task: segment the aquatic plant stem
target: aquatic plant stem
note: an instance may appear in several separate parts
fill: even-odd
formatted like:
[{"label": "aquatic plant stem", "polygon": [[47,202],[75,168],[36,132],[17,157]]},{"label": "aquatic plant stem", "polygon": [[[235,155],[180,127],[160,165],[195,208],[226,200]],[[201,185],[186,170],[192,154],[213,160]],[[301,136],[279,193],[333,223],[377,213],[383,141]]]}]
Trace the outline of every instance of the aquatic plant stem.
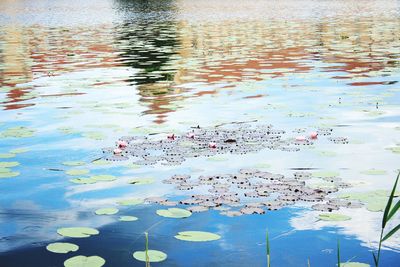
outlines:
[{"label": "aquatic plant stem", "polygon": [[340,255],[340,242],[338,238],[337,245],[337,263],[338,261],[337,266],[339,267],[341,266]]},{"label": "aquatic plant stem", "polygon": [[270,264],[270,247],[269,240],[268,229],[266,232],[266,241],[267,257],[267,267],[268,267],[272,266]]},{"label": "aquatic plant stem", "polygon": [[145,245],[145,249],[146,263],[146,267],[150,267],[150,262],[148,254],[148,234],[149,233],[145,232],[145,237],[146,241]]}]

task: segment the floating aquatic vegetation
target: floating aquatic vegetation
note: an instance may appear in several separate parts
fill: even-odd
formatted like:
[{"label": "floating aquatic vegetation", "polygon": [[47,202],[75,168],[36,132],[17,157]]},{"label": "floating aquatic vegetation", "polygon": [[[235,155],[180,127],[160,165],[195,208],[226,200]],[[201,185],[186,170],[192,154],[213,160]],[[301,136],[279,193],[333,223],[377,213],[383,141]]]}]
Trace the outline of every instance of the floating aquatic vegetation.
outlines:
[{"label": "floating aquatic vegetation", "polygon": [[79,246],[71,243],[59,242],[55,242],[57,243],[52,243],[46,246],[46,249],[51,252],[56,253],[62,253],[64,254],[70,252],[74,252],[78,250],[79,248]]},{"label": "floating aquatic vegetation", "polygon": [[322,171],[320,172],[316,172],[312,173],[313,178],[314,177],[323,178],[331,178],[339,176],[339,173],[338,172],[330,171]]},{"label": "floating aquatic vegetation", "polygon": [[119,221],[129,222],[138,220],[138,218],[134,216],[120,216],[119,219]]},{"label": "floating aquatic vegetation", "polygon": [[372,175],[384,175],[388,173],[384,170],[372,169],[368,169],[370,170],[367,170],[360,172],[361,174]]},{"label": "floating aquatic vegetation", "polygon": [[102,258],[98,256],[86,256],[80,255],[68,259],[64,262],[64,266],[67,267],[100,267],[104,265],[106,261]]},{"label": "floating aquatic vegetation", "polygon": [[63,165],[68,166],[82,166],[86,164],[85,162],[81,161],[65,161],[67,162],[62,162]]},{"label": "floating aquatic vegetation", "polygon": [[93,184],[97,182],[97,181],[91,178],[75,178],[68,180],[73,183],[80,184]]},{"label": "floating aquatic vegetation", "polygon": [[137,260],[145,262],[161,262],[167,259],[167,254],[164,253],[164,252],[156,250],[149,250],[145,251],[137,251],[133,253],[133,257]]},{"label": "floating aquatic vegetation", "polygon": [[2,132],[0,132],[0,137],[7,138],[26,138],[34,136],[35,130],[27,128],[28,127],[11,127],[13,128],[9,128]]},{"label": "floating aquatic vegetation", "polygon": [[137,198],[133,198],[131,199],[126,199],[118,201],[117,200],[117,204],[128,206],[138,205],[143,203],[145,201],[142,199]]},{"label": "floating aquatic vegetation", "polygon": [[9,168],[18,166],[21,164],[18,162],[1,162],[0,160],[0,168]]},{"label": "floating aquatic vegetation", "polygon": [[93,175],[92,177],[91,175],[89,179],[92,179],[96,181],[113,181],[117,179],[115,176],[111,175]]},{"label": "floating aquatic vegetation", "polygon": [[396,146],[394,147],[390,147],[386,149],[390,151],[397,154],[399,154],[400,152],[400,146]]},{"label": "floating aquatic vegetation", "polygon": [[68,227],[64,228],[59,228],[57,231],[58,234],[65,237],[80,238],[84,238],[92,236],[90,235],[95,235],[99,234],[99,231],[93,228],[85,227]]},{"label": "floating aquatic vegetation", "polygon": [[12,158],[16,156],[16,154],[12,153],[0,153],[0,158]]},{"label": "floating aquatic vegetation", "polygon": [[113,215],[117,213],[118,213],[119,210],[116,208],[99,208],[101,209],[97,209],[95,212],[96,215]]},{"label": "floating aquatic vegetation", "polygon": [[133,179],[129,181],[130,184],[137,185],[142,185],[151,184],[155,182],[156,181],[152,178],[135,178],[137,179]]},{"label": "floating aquatic vegetation", "polygon": [[345,215],[332,213],[328,213],[330,214],[319,214],[318,217],[320,220],[327,221],[342,221],[351,220],[351,217]]},{"label": "floating aquatic vegetation", "polygon": [[66,173],[67,175],[74,176],[78,176],[88,174],[90,171],[86,169],[70,169],[72,170],[67,170]]},{"label": "floating aquatic vegetation", "polygon": [[10,171],[12,170],[7,168],[3,168],[1,169],[0,170],[0,178],[10,178],[15,177],[20,175],[20,172],[16,172]]},{"label": "floating aquatic vegetation", "polygon": [[344,262],[340,263],[340,266],[343,267],[370,267],[370,265],[365,263],[355,262]]},{"label": "floating aquatic vegetation", "polygon": [[174,237],[180,240],[194,242],[203,242],[219,240],[221,237],[222,236],[213,233],[200,231],[183,231],[185,232],[180,232]]},{"label": "floating aquatic vegetation", "polygon": [[387,202],[388,196],[388,192],[384,190],[375,190],[377,191],[363,192],[345,193],[338,196],[340,198],[352,200],[357,200],[361,202],[366,204],[366,208],[370,211],[375,212],[383,211],[385,208]]},{"label": "floating aquatic vegetation", "polygon": [[29,152],[30,150],[26,148],[15,148],[17,149],[13,149],[9,151],[10,153],[15,154],[19,154]]},{"label": "floating aquatic vegetation", "polygon": [[164,217],[171,218],[186,218],[191,216],[193,214],[189,211],[184,209],[176,208],[170,208],[166,210],[161,209],[156,211],[157,215]]},{"label": "floating aquatic vegetation", "polygon": [[[281,138],[285,135],[285,130],[276,130],[270,125],[255,125],[248,123],[230,123],[218,125],[214,127],[203,128],[199,126],[191,128],[187,133],[180,135],[171,133],[166,136],[162,135],[134,136],[128,136],[120,138],[117,143],[117,148],[112,147],[102,149],[106,155],[104,159],[114,161],[125,160],[132,158],[135,164],[144,165],[153,165],[159,163],[166,165],[176,165],[180,164],[188,158],[205,156],[210,160],[227,160],[219,154],[245,154],[258,151],[262,149],[266,149],[288,151],[300,151],[299,146],[312,145],[314,140],[306,138],[299,140],[292,138],[286,139]],[[332,132],[331,128],[328,132],[326,129],[323,133]],[[124,143],[124,147],[120,147],[119,143]]]}]

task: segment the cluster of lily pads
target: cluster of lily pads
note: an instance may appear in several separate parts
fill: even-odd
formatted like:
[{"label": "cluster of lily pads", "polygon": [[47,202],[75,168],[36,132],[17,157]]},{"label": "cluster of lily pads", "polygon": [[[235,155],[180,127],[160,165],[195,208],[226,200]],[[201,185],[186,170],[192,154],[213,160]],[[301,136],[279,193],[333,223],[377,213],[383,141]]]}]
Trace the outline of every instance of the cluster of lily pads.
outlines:
[{"label": "cluster of lily pads", "polygon": [[[10,178],[15,177],[20,175],[20,172],[13,170],[12,168],[19,166],[21,164],[17,161],[0,161],[0,178]],[[28,149],[24,148],[16,148],[11,150],[7,153],[0,153],[0,159],[9,159],[13,158],[17,156],[17,154],[24,153],[28,151]]]},{"label": "cluster of lily pads", "polygon": [[[165,165],[179,165],[188,158],[201,157],[210,157],[219,154],[245,154],[266,149],[288,151],[299,151],[301,146],[309,146],[313,144],[318,135],[324,136],[331,135],[333,130],[330,128],[322,128],[317,131],[312,133],[309,137],[301,136],[284,138],[285,131],[274,129],[272,125],[255,125],[248,123],[244,123],[237,127],[232,127],[232,125],[223,125],[204,128],[199,126],[193,127],[185,134],[180,135],[176,134],[169,134],[164,138],[151,138],[153,135],[145,136],[132,136],[122,137],[117,143],[117,147],[104,148],[103,151],[106,155],[105,159],[116,161],[134,158],[136,164],[143,165],[153,165],[160,162]],[[338,143],[343,143],[348,140],[345,138],[333,138],[331,142]]]}]

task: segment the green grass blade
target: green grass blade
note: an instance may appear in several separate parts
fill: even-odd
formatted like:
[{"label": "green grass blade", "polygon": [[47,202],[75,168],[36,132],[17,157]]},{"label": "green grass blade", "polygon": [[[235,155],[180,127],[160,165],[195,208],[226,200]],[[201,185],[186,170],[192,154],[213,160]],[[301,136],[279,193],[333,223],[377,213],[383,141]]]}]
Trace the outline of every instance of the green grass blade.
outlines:
[{"label": "green grass blade", "polygon": [[338,260],[337,266],[339,267],[341,266],[340,255],[340,242],[338,239],[337,244],[337,262]]},{"label": "green grass blade", "polygon": [[378,266],[378,261],[376,256],[374,252],[372,252],[372,253],[374,260],[375,266]]},{"label": "green grass blade", "polygon": [[400,229],[400,224],[399,224],[389,232],[383,237],[382,242],[386,240],[392,236],[394,234]]},{"label": "green grass blade", "polygon": [[390,211],[388,215],[387,220],[388,221],[396,214],[400,207],[400,200],[399,200]]},{"label": "green grass blade", "polygon": [[382,228],[385,228],[386,224],[388,220],[389,210],[390,212],[392,202],[394,197],[398,181],[400,176],[400,171],[399,174],[398,174],[394,185],[390,196],[385,209],[384,214],[382,221]]}]

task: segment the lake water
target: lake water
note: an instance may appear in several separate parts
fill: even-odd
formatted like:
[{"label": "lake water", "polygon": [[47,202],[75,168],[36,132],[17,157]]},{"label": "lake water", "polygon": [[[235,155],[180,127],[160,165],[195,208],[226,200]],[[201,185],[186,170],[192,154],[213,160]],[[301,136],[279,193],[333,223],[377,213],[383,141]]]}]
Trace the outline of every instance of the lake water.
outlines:
[{"label": "lake water", "polygon": [[[338,239],[342,262],[351,261],[373,265],[372,251],[377,249],[384,206],[400,166],[400,5],[398,1],[347,1],[197,0],[132,1],[126,0],[48,1],[2,0],[0,7],[0,267],[61,266],[67,259],[78,255],[103,257],[106,266],[145,266],[144,262],[134,259],[132,253],[145,249],[145,232],[149,232],[149,248],[167,253],[167,259],[151,266],[266,266],[266,229],[269,234],[272,266],[307,266],[308,258],[311,266],[336,266]],[[211,202],[207,211],[195,212],[188,218],[178,219],[159,216],[156,211],[197,194],[210,194],[211,185],[194,185],[192,190],[177,190],[176,185],[162,182],[176,174],[191,175],[193,181],[202,175],[233,174],[244,168],[284,175],[288,179],[301,170],[313,176],[304,182],[305,186],[332,190],[326,199],[352,199],[357,207],[344,207],[331,211],[317,209],[314,203],[299,200],[278,202],[277,211],[260,204],[265,213],[228,217],[225,210],[240,211],[246,205],[268,201],[281,192],[277,189],[267,197],[252,198],[241,195],[239,202],[214,208]],[[285,131],[274,136],[281,139],[270,147],[261,147],[258,139],[246,143],[252,150],[247,153],[230,153],[206,147],[195,157],[182,147],[192,146],[192,139],[184,136],[198,126],[202,129],[252,129],[266,126]],[[159,157],[162,149],[155,144],[150,156],[108,161],[121,156],[112,156],[117,140],[127,136],[165,142],[172,151],[179,149],[178,156]],[[383,243],[380,266],[400,267],[400,236],[396,234]],[[218,234],[221,239],[205,242],[188,242],[174,238],[181,231],[204,231]],[[100,234],[84,238],[67,238],[56,233],[61,227],[85,227],[96,228]],[[79,246],[79,251],[62,254],[49,252],[45,247],[52,242],[69,242]],[[96,215],[95,210],[110,207],[120,209],[115,215]],[[119,201],[133,198],[147,201],[136,205],[118,205]],[[103,181],[80,182],[78,178],[93,179],[93,175],[105,175]],[[130,151],[139,151],[144,140],[129,143]],[[167,197],[167,203],[149,203],[149,197]],[[339,214],[340,220],[322,219],[321,214]],[[135,216],[139,220],[127,222],[119,220],[120,216]],[[397,215],[387,227],[392,227],[400,223]],[[313,131],[319,132],[317,140],[308,137]],[[177,204],[177,208],[190,209],[190,205]],[[178,139],[168,138],[173,133]]]}]

